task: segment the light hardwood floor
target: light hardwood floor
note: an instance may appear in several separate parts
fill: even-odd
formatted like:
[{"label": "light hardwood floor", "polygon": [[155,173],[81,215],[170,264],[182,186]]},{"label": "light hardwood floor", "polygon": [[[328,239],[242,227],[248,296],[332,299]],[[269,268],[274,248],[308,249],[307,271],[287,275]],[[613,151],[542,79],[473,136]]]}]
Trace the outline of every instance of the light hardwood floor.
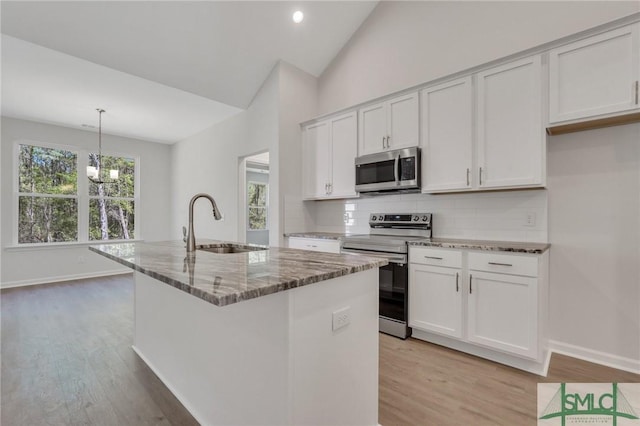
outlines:
[{"label": "light hardwood floor", "polygon": [[[119,276],[5,290],[1,291],[1,425],[12,425],[197,425],[194,419],[131,349],[133,316],[133,283],[131,275]],[[405,341],[380,334],[380,401],[379,420],[382,425],[535,425],[537,382],[640,382],[640,376],[561,356],[553,356],[549,376],[544,378],[413,339]]]}]

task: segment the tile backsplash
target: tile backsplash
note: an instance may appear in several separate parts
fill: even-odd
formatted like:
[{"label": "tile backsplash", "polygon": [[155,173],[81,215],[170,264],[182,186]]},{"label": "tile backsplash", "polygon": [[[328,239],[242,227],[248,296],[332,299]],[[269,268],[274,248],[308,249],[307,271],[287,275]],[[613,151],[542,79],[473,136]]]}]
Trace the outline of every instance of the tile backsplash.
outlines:
[{"label": "tile backsplash", "polygon": [[306,229],[292,229],[302,223],[284,227],[286,232],[312,231],[350,233],[369,233],[368,221],[370,213],[400,213],[423,212],[433,213],[433,237],[538,242],[547,242],[547,190],[525,190],[520,191],[462,193],[458,194],[409,194],[363,197],[359,199],[311,201],[305,202]]}]

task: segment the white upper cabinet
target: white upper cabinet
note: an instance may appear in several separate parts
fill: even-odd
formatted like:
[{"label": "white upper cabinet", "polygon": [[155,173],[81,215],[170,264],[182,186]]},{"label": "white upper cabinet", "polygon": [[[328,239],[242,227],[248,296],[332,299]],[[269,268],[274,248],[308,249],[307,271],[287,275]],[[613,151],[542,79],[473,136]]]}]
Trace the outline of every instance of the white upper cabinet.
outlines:
[{"label": "white upper cabinet", "polygon": [[553,49],[549,53],[549,75],[550,79],[549,114],[549,123],[555,123],[609,114],[621,113],[640,108],[638,96],[638,82],[640,78],[640,24],[635,24],[614,30]]},{"label": "white upper cabinet", "polygon": [[304,198],[314,198],[327,193],[328,188],[330,164],[330,155],[329,122],[321,122],[310,125],[305,128],[303,142],[303,176]]},{"label": "white upper cabinet", "polygon": [[357,155],[357,114],[355,111],[350,113],[333,118],[329,120],[330,126],[331,152],[331,166],[329,194],[332,197],[353,197],[357,196],[355,189],[355,158]]},{"label": "white upper cabinet", "polygon": [[359,110],[360,127],[359,138],[359,155],[375,153],[393,149],[398,149],[418,146],[419,140],[419,114],[418,93],[412,93],[407,95],[400,96],[380,103],[364,107]]},{"label": "white upper cabinet", "polygon": [[472,155],[473,139],[472,122],[473,118],[472,79],[470,76],[425,89],[421,91],[421,117],[422,175],[422,186],[424,192],[447,190],[462,190],[471,188],[473,173]]},{"label": "white upper cabinet", "polygon": [[303,176],[304,198],[313,199],[355,197],[355,159],[357,152],[357,116],[355,111],[306,126],[304,130],[303,147]]},{"label": "white upper cabinet", "polygon": [[544,176],[545,136],[541,119],[542,111],[541,67],[540,56],[535,56],[493,68],[477,74],[477,122],[476,131],[477,153],[477,187],[481,189],[542,185]]},{"label": "white upper cabinet", "polygon": [[360,125],[359,140],[359,154],[361,155],[378,152],[382,151],[386,149],[387,128],[386,107],[385,103],[381,103],[363,108],[359,110]]}]

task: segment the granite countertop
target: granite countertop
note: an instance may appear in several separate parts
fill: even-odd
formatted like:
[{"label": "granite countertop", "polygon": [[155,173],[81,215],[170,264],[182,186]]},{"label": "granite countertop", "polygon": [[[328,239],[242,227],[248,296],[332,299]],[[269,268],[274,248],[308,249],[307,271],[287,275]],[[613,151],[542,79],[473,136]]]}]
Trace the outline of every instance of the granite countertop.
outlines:
[{"label": "granite countertop", "polygon": [[285,233],[283,237],[291,237],[306,238],[319,239],[340,240],[349,234],[342,233],[322,232],[301,232],[297,233]]},{"label": "granite countertop", "polygon": [[[501,241],[479,240],[439,238],[433,238],[422,240],[409,242],[409,245],[447,248],[468,249],[491,251],[499,251],[520,253],[539,254],[543,253],[550,248],[550,244],[544,243],[515,242]],[[340,240],[351,234],[320,232],[308,231],[310,232],[288,233],[283,236],[287,237],[311,238]]]},{"label": "granite countertop", "polygon": [[[337,254],[271,247],[266,250],[252,251],[240,253],[220,254],[199,250],[187,257],[184,241],[167,241],[165,242],[144,242],[105,244],[90,246],[89,249],[108,258],[218,306],[223,306],[354,273],[386,265],[387,259],[355,255]],[[198,240],[198,246],[229,246],[236,243],[208,240]]]},{"label": "granite countertop", "polygon": [[544,243],[513,242],[497,241],[471,240],[461,239],[434,238],[409,242],[409,246],[422,246],[446,248],[482,250],[489,251],[498,251],[520,253],[541,254],[550,248],[550,244]]}]

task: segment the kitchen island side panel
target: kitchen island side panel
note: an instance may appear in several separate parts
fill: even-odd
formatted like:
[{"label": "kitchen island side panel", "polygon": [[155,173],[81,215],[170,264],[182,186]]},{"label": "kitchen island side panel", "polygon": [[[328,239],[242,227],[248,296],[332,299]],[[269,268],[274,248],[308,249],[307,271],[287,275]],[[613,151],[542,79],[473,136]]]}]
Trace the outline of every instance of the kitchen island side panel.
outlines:
[{"label": "kitchen island side panel", "polygon": [[[134,348],[199,422],[206,425],[225,424],[249,425],[324,424],[377,424],[378,362],[377,303],[378,271],[373,269],[219,308],[140,273],[136,273]],[[350,313],[350,324],[340,330],[332,331],[332,312],[348,306]]]},{"label": "kitchen island side panel", "polygon": [[247,425],[251,424],[282,425],[288,422],[286,407],[288,380],[288,323],[289,301],[286,291],[223,307],[218,307],[139,272],[135,272],[134,348],[201,425]]}]

